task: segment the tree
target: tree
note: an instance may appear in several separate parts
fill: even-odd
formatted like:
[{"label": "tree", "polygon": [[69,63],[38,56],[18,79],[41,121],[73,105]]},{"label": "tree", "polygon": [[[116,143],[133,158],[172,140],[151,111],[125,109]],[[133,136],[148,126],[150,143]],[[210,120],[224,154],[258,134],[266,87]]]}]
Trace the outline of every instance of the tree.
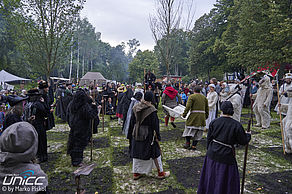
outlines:
[{"label": "tree", "polygon": [[31,64],[33,65],[34,69],[45,74],[48,79],[52,71],[63,63],[70,49],[70,44],[73,30],[72,26],[81,9],[84,2],[83,0],[23,0],[21,5],[15,14],[15,20],[20,24],[18,28],[18,34],[20,37],[20,46],[22,50],[30,59]]},{"label": "tree", "polygon": [[129,76],[131,81],[143,82],[144,76],[144,71],[146,67],[148,69],[146,70],[154,71],[156,75],[158,72],[159,64],[158,59],[155,54],[154,52],[147,50],[145,51],[138,51],[136,55],[132,61],[129,65],[129,71],[130,75]]},{"label": "tree", "polygon": [[[193,0],[188,0],[184,1],[180,0],[156,0],[156,15],[150,16],[150,28],[156,44],[161,56],[162,63],[165,64],[167,77],[169,77],[171,62],[171,57],[174,56],[175,48],[176,47],[175,42],[171,41],[171,34],[176,30],[182,28],[181,25],[183,16],[183,12],[186,8],[187,10],[185,28],[187,31],[192,23],[194,17],[193,4]],[[164,39],[164,42],[159,40]],[[188,2],[185,5],[184,2]]]}]

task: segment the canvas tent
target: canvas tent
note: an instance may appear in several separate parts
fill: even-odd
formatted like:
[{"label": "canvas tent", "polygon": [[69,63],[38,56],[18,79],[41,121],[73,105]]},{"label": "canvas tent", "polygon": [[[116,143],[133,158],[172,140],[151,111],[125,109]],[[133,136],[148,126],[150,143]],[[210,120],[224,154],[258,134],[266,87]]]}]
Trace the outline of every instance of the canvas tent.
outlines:
[{"label": "canvas tent", "polygon": [[83,86],[84,84],[89,85],[92,81],[93,83],[95,79],[96,81],[96,83],[100,85],[102,85],[102,84],[107,82],[107,78],[106,80],[100,72],[88,72],[81,78],[80,83],[80,85]]},{"label": "canvas tent", "polygon": [[27,79],[19,77],[9,73],[4,70],[1,70],[0,73],[0,82],[3,83],[13,82],[22,81],[28,81],[31,79]]}]

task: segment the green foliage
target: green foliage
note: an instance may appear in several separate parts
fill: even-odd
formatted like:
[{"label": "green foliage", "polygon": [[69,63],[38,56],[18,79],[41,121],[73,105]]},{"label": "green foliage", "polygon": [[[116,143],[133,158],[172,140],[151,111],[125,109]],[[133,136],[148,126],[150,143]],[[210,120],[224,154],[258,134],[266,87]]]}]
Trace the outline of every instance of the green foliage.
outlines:
[{"label": "green foliage", "polygon": [[133,81],[142,82],[144,78],[144,71],[151,70],[151,73],[153,70],[155,74],[159,73],[158,70],[159,63],[157,58],[154,52],[147,50],[145,51],[138,51],[136,55],[132,61],[129,65],[130,81]]}]

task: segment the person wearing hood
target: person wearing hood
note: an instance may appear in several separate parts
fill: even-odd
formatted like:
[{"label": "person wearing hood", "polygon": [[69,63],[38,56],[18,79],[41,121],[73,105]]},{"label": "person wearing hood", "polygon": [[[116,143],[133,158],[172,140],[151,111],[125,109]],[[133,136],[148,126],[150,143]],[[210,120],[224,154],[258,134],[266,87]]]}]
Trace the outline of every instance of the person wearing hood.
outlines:
[{"label": "person wearing hood", "polygon": [[269,76],[265,75],[259,82],[259,88],[256,94],[252,95],[253,99],[255,96],[255,100],[253,106],[253,110],[255,114],[257,123],[256,126],[258,127],[262,127],[262,129],[266,129],[270,127],[270,122],[271,118],[270,113],[270,106],[273,95],[273,91]]},{"label": "person wearing hood", "polygon": [[91,130],[90,121],[98,116],[98,110],[96,106],[91,99],[86,93],[83,89],[79,89],[73,96],[73,100],[69,103],[67,111],[67,120],[70,128],[69,139],[68,138],[67,152],[71,157],[71,161],[73,166],[82,166],[83,156],[83,152],[88,143],[91,136]]},{"label": "person wearing hood", "polygon": [[228,98],[227,96],[228,102],[229,100],[232,104],[233,105],[234,113],[232,117],[234,119],[238,121],[239,122],[240,122],[242,106],[242,99],[239,92],[236,87],[231,87],[230,90],[230,94]]},{"label": "person wearing hood", "polygon": [[[35,159],[38,147],[38,135],[36,131],[32,125],[27,122],[18,122],[8,127],[3,133],[0,137],[0,185],[3,186],[4,179],[9,175],[19,175],[25,179],[30,175],[24,174],[29,172],[32,176],[37,178],[37,183],[41,185],[25,185],[23,186],[19,185],[18,180],[14,183],[16,185],[10,185],[10,188],[14,186],[20,188],[25,187],[29,187],[31,191],[25,192],[12,192],[15,193],[30,193],[28,194],[38,193],[38,191],[33,191],[32,187],[38,187],[38,189],[45,192],[48,185],[48,177],[41,168],[40,165],[33,162]],[[34,180],[31,178],[30,182]]]},{"label": "person wearing hood", "polygon": [[231,118],[234,112],[233,107],[231,102],[226,101],[221,104],[221,111],[223,112],[223,116],[214,120],[210,123],[208,132],[207,137],[207,151],[204,163],[201,172],[199,184],[197,194],[207,194],[211,193],[222,194],[240,194],[240,180],[238,168],[235,156],[235,149],[233,145],[238,144],[243,145],[247,145],[251,138],[250,132],[245,132],[242,125],[237,121]]},{"label": "person wearing hood", "polygon": [[134,92],[134,96],[137,92],[143,93],[141,94],[144,95],[144,89],[142,88],[142,84],[141,83],[137,83],[136,85],[137,87]]},{"label": "person wearing hood", "polygon": [[131,99],[131,103],[128,110],[127,114],[127,118],[125,122],[125,124],[123,130],[123,134],[125,134],[127,138],[128,140],[129,138],[129,152],[131,149],[131,143],[132,139],[131,138],[131,133],[133,132],[129,131],[129,128],[132,114],[133,106],[139,103],[143,97],[143,94],[141,92],[137,92]]},{"label": "person wearing hood", "polygon": [[213,84],[209,84],[209,91],[207,95],[208,104],[209,108],[209,115],[207,120],[206,121],[206,127],[208,130],[210,122],[216,118],[216,112],[218,99],[218,95],[216,91],[215,90],[216,86]]},{"label": "person wearing hood", "polygon": [[169,176],[171,173],[163,171],[163,168],[161,158],[161,152],[158,141],[161,141],[159,126],[159,120],[157,114],[157,110],[151,103],[154,97],[152,92],[149,91],[144,94],[144,100],[134,106],[128,133],[130,139],[132,139],[132,145],[130,154],[133,159],[133,176],[134,180],[140,179],[143,174],[149,174],[155,166],[158,172],[158,176],[157,178],[161,179]]},{"label": "person wearing hood", "polygon": [[133,92],[131,85],[129,85],[127,86],[127,90],[126,92],[122,98],[121,102],[122,106],[123,123],[123,127],[124,129],[125,122],[127,118],[127,113],[131,102],[131,98],[132,98],[134,93]]},{"label": "person wearing hood", "polygon": [[[181,98],[178,92],[172,86],[171,88],[171,83],[167,83],[166,86],[166,87],[162,95],[162,99],[161,101],[162,105],[164,105],[172,109],[179,105],[177,104],[181,104]],[[166,114],[165,119],[165,126],[168,126],[169,118],[170,116],[167,110],[163,109],[164,113]],[[171,124],[175,129],[176,125],[174,123],[175,118],[173,117],[171,117]]]},{"label": "person wearing hood", "polygon": [[[289,104],[289,100],[290,101],[292,100],[288,98],[287,93],[288,90],[292,90],[292,73],[286,73],[284,79],[285,83],[280,87],[279,91],[280,99],[280,103],[277,104],[274,110],[279,114],[279,104]],[[283,111],[281,111],[282,116],[283,115],[286,115],[287,110]]]},{"label": "person wearing hood", "polygon": [[25,101],[26,99],[27,101],[27,97],[25,98],[17,96],[12,95],[8,95],[10,96],[7,96],[7,102],[9,103],[10,107],[7,112],[6,111],[5,118],[3,124],[3,130],[4,130],[14,123],[22,121],[22,117],[24,109]]},{"label": "person wearing hood", "polygon": [[64,99],[66,95],[66,84],[65,82],[63,83],[59,83],[58,89],[57,90],[55,94],[56,102],[56,106],[55,115],[63,121],[67,120],[66,119],[66,110],[64,104]]}]

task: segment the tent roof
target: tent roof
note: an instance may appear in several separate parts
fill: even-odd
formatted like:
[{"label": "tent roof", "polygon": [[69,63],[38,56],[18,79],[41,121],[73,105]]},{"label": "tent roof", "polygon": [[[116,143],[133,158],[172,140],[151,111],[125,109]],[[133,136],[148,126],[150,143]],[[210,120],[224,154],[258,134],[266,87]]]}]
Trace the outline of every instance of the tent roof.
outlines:
[{"label": "tent roof", "polygon": [[31,79],[27,79],[19,77],[9,73],[4,70],[1,70],[0,73],[0,82],[6,82],[21,81],[27,81]]},{"label": "tent roof", "polygon": [[100,72],[88,72],[80,79],[83,80],[90,80],[94,81],[92,80],[98,80],[96,81],[101,80],[106,80]]}]

